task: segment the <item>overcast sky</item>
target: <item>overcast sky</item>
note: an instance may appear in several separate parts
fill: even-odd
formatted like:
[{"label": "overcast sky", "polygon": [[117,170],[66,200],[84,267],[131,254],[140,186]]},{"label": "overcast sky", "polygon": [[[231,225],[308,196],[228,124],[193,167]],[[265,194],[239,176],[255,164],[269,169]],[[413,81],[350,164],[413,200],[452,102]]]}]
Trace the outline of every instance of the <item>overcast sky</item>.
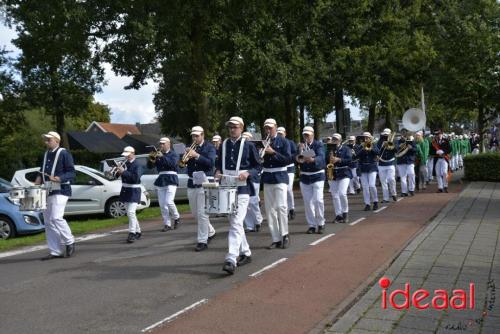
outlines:
[{"label": "overcast sky", "polygon": [[[103,87],[103,92],[95,95],[95,100],[107,104],[112,110],[111,121],[117,123],[149,123],[154,120],[155,114],[153,99],[153,95],[157,88],[157,84],[149,80],[147,85],[138,90],[126,90],[122,88],[131,82],[128,77],[117,76],[113,73],[109,64],[105,64],[107,85]],[[20,51],[12,45],[11,40],[16,37],[16,32],[0,24],[0,48],[5,46],[7,50],[12,51],[11,56],[15,56]],[[355,119],[360,119],[359,108],[348,105],[351,110],[351,117]],[[335,113],[331,112],[327,117],[327,121],[333,121],[335,117]]]}]

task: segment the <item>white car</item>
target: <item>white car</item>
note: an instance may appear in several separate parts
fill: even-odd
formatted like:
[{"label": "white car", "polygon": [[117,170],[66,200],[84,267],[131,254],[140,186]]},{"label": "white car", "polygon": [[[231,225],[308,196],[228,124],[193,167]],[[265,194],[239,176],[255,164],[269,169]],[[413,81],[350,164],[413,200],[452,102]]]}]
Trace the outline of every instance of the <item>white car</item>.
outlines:
[{"label": "white car", "polygon": [[[149,156],[148,154],[141,154],[136,156],[136,160],[142,168],[143,174],[141,177],[141,183],[147,190],[151,197],[151,201],[156,202],[158,201],[157,192],[156,188],[154,185],[155,180],[159,177],[158,172],[155,168],[148,168],[147,163]],[[182,169],[179,168],[178,176],[179,182],[176,193],[175,198],[176,201],[181,200],[187,200],[187,185],[189,177],[188,177],[186,168]],[[110,169],[106,162],[103,160],[100,167],[103,172],[105,172]],[[118,161],[122,161],[124,160],[123,156],[112,159]]]},{"label": "white car", "polygon": [[[65,215],[76,215],[100,213],[104,213],[108,216],[114,218],[126,215],[126,208],[124,204],[118,200],[122,184],[120,180],[108,180],[103,173],[92,168],[80,165],[75,165],[76,176],[71,185],[72,191],[72,195],[69,199],[65,209]],[[11,182],[15,186],[19,186],[28,187],[33,185],[36,178],[39,173],[40,168],[32,168],[16,171]],[[150,206],[150,200],[149,195],[144,186],[141,185],[141,201],[137,209],[141,210]]]}]

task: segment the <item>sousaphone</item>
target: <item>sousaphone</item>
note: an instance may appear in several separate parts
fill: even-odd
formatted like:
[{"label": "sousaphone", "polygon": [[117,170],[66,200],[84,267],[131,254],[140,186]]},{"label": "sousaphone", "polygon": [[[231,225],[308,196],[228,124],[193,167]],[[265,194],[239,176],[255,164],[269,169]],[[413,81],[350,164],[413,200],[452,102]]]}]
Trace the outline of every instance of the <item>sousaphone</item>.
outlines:
[{"label": "sousaphone", "polygon": [[404,128],[410,131],[415,132],[424,129],[426,124],[426,117],[425,112],[418,108],[409,108],[404,114],[402,120],[403,128]]}]

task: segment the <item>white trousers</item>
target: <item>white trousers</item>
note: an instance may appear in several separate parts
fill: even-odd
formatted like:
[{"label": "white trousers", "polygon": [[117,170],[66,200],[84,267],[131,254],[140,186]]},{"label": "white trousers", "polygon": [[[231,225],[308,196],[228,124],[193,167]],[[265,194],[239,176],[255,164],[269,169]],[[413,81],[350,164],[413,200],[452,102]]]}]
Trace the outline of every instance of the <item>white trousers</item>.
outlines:
[{"label": "white trousers", "polygon": [[436,163],[435,169],[437,182],[438,184],[438,189],[443,189],[444,187],[448,187],[448,182],[447,178],[448,170],[448,162],[443,158],[439,158]]},{"label": "white trousers", "polygon": [[126,202],[125,204],[126,206],[129,225],[129,233],[139,233],[142,231],[141,230],[136,214],[138,203],[134,202]]},{"label": "white trousers", "polygon": [[260,183],[252,183],[255,190],[256,195],[250,197],[246,214],[244,221],[245,225],[248,229],[254,230],[256,225],[260,225],[262,223],[263,219],[259,205],[260,199],[259,193],[260,189]]},{"label": "white trousers", "polygon": [[187,191],[190,208],[193,216],[197,222],[198,227],[197,238],[197,243],[207,243],[209,236],[213,236],[215,234],[215,230],[210,223],[209,216],[205,211],[205,196],[203,188],[199,187],[200,188],[188,188]]},{"label": "white trousers", "polygon": [[174,185],[170,185],[165,187],[159,187],[157,188],[159,207],[160,205],[161,212],[163,219],[164,225],[171,226],[171,221],[170,214],[174,220],[179,219],[180,216],[176,207],[174,200],[177,188],[178,187]]},{"label": "white trousers", "polygon": [[371,203],[371,199],[373,199],[373,202],[378,202],[378,196],[376,186],[376,180],[377,172],[372,172],[368,173],[361,173],[361,181],[363,192],[363,196],[365,205],[370,205]]},{"label": "white trousers", "polygon": [[434,160],[433,158],[429,156],[429,158],[427,162],[427,181],[429,181],[433,180],[433,176]]},{"label": "white trousers", "polygon": [[288,173],[289,180],[288,184],[287,193],[287,202],[288,210],[296,209],[295,208],[294,201],[293,188],[294,178],[295,174],[293,173]]},{"label": "white trousers", "polygon": [[458,167],[461,168],[463,167],[463,156],[464,155],[460,154],[458,156]]},{"label": "white trousers", "polygon": [[450,167],[452,171],[456,170],[457,162],[456,164],[457,160],[457,156],[456,155],[452,155],[450,161]]},{"label": "white trousers", "polygon": [[249,202],[250,196],[247,194],[238,195],[238,204],[236,213],[229,216],[230,227],[228,233],[228,252],[226,256],[226,261],[231,261],[235,266],[237,263],[237,256],[242,255],[251,256],[251,252],[246,237],[243,224],[244,219],[247,213],[247,209]]},{"label": "white trousers", "polygon": [[421,190],[425,188],[426,186],[425,182],[428,178],[427,173],[427,165],[420,164],[418,172],[419,172],[419,179],[418,177],[419,183],[419,189]]},{"label": "white trousers", "polygon": [[307,184],[300,182],[300,186],[301,192],[304,202],[305,214],[308,225],[311,227],[323,226],[325,224],[324,213],[324,198],[323,194],[324,188],[324,181],[318,181],[318,182]]},{"label": "white trousers", "polygon": [[389,166],[378,166],[379,179],[380,179],[383,196],[383,200],[388,201],[389,199],[389,194],[394,197],[396,194],[396,185],[395,168],[394,164]]},{"label": "white trousers", "polygon": [[277,184],[264,184],[265,207],[266,211],[266,216],[273,242],[277,242],[282,241],[282,237],[288,234],[287,190],[287,184],[283,183]]},{"label": "white trousers", "polygon": [[58,194],[56,195],[47,196],[47,208],[43,212],[46,236],[48,246],[50,254],[57,256],[64,255],[65,250],[65,246],[74,243],[74,238],[67,222],[63,217],[66,204],[68,200],[68,196]]},{"label": "white trousers", "polygon": [[346,177],[346,178],[339,179],[332,181],[328,181],[331,194],[332,194],[333,204],[336,216],[340,216],[344,213],[348,213],[349,210],[348,207],[347,189],[350,183],[350,179]]},{"label": "white trousers", "polygon": [[408,191],[414,191],[415,189],[415,173],[414,164],[399,164],[401,165],[397,165],[397,167],[400,177],[401,189],[402,193],[408,194]]},{"label": "white trousers", "polygon": [[357,175],[357,169],[355,168],[350,168],[352,175],[353,176],[349,183],[349,193],[351,194],[355,194],[357,189],[358,189],[361,187],[360,183],[359,178]]}]

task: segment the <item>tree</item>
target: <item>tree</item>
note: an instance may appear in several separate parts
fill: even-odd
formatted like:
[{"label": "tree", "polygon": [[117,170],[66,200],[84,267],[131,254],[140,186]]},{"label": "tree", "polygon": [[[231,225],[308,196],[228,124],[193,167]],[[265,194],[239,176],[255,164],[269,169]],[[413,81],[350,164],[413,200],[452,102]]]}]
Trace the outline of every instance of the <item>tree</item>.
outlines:
[{"label": "tree", "polygon": [[110,122],[110,117],[111,113],[110,109],[108,105],[96,102],[92,99],[88,106],[88,110],[84,112],[78,116],[72,117],[69,121],[68,128],[71,128],[75,130],[84,131],[93,121],[100,122]]}]

